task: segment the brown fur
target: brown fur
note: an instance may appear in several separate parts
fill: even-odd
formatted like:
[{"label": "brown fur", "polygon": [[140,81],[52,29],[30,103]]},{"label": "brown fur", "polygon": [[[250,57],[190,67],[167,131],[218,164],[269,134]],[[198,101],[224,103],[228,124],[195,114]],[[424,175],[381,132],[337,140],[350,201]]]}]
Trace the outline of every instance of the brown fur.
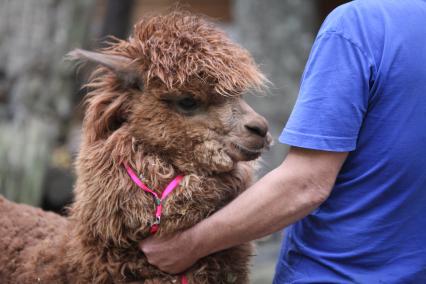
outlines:
[{"label": "brown fur", "polygon": [[[122,165],[125,160],[139,173],[150,187],[160,192],[176,174],[184,174],[185,178],[177,189],[166,200],[158,235],[165,235],[191,227],[228,203],[246,188],[252,180],[253,162],[270,141],[265,120],[244,103],[240,95],[248,89],[261,87],[265,80],[246,51],[233,43],[211,24],[199,17],[182,12],[174,12],[167,15],[144,19],[135,26],[132,37],[127,41],[114,41],[102,54],[86,53],[83,57],[101,64],[88,85],[91,91],[87,98],[87,109],[83,127],[83,139],[76,165],[78,178],[75,189],[75,200],[67,219],[23,205],[16,205],[0,198],[0,218],[2,238],[0,247],[4,253],[0,254],[0,283],[118,283],[134,281],[144,283],[171,283],[179,278],[164,273],[147,263],[145,256],[138,248],[138,242],[149,235],[149,228],[154,216],[154,203],[151,195],[144,193],[131,181]],[[190,283],[247,283],[249,258],[252,252],[249,243],[204,258],[186,272]],[[189,112],[181,107],[182,100],[189,97],[197,102],[197,108]]]}]

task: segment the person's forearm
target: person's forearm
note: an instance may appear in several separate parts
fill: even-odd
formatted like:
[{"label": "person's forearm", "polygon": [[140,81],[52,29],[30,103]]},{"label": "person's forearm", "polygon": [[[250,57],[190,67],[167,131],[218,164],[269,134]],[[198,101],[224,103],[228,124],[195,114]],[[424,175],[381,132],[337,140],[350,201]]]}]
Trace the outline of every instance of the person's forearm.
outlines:
[{"label": "person's forearm", "polygon": [[347,152],[330,152],[304,149],[292,147],[282,165],[268,174],[229,204],[208,218],[186,231],[163,238],[149,238],[141,242],[140,246],[147,257],[149,262],[166,272],[174,274],[179,273],[190,267],[200,258],[210,254],[236,245],[259,238],[281,229],[307,215],[327,198],[334,184],[337,175],[348,154]]},{"label": "person's forearm", "polygon": [[190,234],[197,246],[197,251],[201,257],[245,242],[265,236],[283,228],[307,215],[320,204],[327,197],[327,190],[323,190],[310,182],[304,177],[299,176],[293,169],[287,169],[285,163],[269,173],[252,186],[227,206],[192,228],[186,233]]}]

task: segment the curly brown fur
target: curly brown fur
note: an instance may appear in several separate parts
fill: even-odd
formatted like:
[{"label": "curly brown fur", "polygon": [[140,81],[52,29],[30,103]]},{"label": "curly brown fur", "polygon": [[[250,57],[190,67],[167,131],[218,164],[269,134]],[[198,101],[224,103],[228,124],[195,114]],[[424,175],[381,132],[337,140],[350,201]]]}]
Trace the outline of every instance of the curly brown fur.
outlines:
[{"label": "curly brown fur", "polygon": [[[91,91],[86,100],[87,109],[83,127],[83,139],[76,165],[78,178],[75,189],[75,201],[71,208],[68,220],[23,206],[16,205],[0,200],[0,211],[17,211],[6,215],[17,220],[6,228],[11,243],[21,238],[20,247],[12,246],[0,260],[0,265],[9,261],[13,264],[0,269],[1,283],[121,283],[125,282],[172,283],[178,279],[162,272],[149,264],[137,245],[139,241],[148,236],[155,208],[152,196],[143,192],[131,181],[122,165],[125,160],[144,178],[145,183],[159,193],[173,177],[179,174],[186,175],[180,185],[166,200],[158,235],[164,235],[189,228],[230,202],[250,184],[253,170],[253,162],[270,143],[266,121],[252,110],[241,98],[241,94],[251,88],[260,88],[265,81],[247,51],[232,43],[224,34],[202,18],[182,12],[174,12],[168,15],[144,19],[135,26],[133,34],[128,41],[116,41],[100,53],[77,50],[70,55],[101,64],[88,85]],[[249,259],[252,251],[249,243],[205,257],[186,272],[190,283],[247,283]],[[41,216],[23,221],[23,214]]]},{"label": "curly brown fur", "polygon": [[150,81],[159,79],[169,90],[175,90],[183,87],[194,77],[214,88],[215,93],[226,95],[238,95],[249,87],[261,88],[266,79],[258,70],[248,52],[231,42],[224,33],[220,31],[212,24],[199,17],[183,12],[174,12],[166,15],[143,19],[135,25],[132,37],[127,41],[119,41],[112,43],[110,48],[104,50],[111,54],[124,56],[132,59],[144,81],[148,85]]}]

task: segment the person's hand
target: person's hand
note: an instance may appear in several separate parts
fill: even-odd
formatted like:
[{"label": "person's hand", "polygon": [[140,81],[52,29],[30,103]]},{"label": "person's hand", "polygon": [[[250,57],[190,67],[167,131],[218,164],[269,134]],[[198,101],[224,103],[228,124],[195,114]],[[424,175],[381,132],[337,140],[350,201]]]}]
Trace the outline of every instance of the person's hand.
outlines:
[{"label": "person's hand", "polygon": [[147,238],[140,242],[139,246],[146,256],[149,263],[157,267],[164,272],[171,274],[176,274],[184,271],[194,264],[200,257],[198,249],[191,234],[188,232],[179,233],[165,237],[157,237],[155,236]]}]

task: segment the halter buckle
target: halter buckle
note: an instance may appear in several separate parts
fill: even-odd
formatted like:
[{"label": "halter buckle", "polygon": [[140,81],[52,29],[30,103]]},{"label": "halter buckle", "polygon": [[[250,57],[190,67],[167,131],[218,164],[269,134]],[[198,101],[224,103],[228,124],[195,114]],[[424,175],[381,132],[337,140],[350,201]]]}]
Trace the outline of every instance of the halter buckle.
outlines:
[{"label": "halter buckle", "polygon": [[160,216],[156,216],[155,220],[151,225],[151,226],[155,225],[159,225],[161,221],[161,217]]}]

